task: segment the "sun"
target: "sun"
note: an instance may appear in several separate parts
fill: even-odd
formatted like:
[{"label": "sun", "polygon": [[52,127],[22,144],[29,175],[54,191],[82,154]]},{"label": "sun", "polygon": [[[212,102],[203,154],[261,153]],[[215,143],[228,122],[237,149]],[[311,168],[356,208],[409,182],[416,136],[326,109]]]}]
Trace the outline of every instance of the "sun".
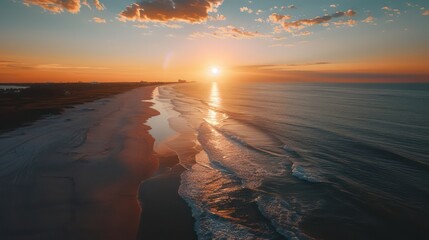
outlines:
[{"label": "sun", "polygon": [[212,75],[217,76],[215,75],[219,75],[220,71],[221,70],[217,67],[212,67],[210,70]]}]

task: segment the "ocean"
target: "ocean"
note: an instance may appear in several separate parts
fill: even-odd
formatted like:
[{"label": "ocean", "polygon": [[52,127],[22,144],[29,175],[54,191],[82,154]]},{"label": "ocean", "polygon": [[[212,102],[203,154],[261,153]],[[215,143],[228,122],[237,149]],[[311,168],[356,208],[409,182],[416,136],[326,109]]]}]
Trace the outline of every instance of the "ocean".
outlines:
[{"label": "ocean", "polygon": [[429,84],[319,84],[206,82],[159,86],[154,97],[156,108],[162,112],[160,118],[169,129],[156,144],[156,149],[168,149],[178,155],[181,163],[187,169],[182,175],[179,193],[191,208],[196,221],[195,228],[199,239],[427,239],[429,229]]}]

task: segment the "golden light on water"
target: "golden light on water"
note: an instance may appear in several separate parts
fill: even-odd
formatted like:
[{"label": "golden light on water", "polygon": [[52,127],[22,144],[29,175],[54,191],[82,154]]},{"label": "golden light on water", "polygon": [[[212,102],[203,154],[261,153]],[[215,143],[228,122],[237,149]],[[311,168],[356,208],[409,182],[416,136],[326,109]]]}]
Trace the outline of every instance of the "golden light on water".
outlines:
[{"label": "golden light on water", "polygon": [[[209,99],[209,105],[214,108],[218,108],[220,106],[221,100],[219,93],[218,83],[216,82],[212,82],[211,87]],[[217,125],[219,124],[219,114],[216,110],[210,109],[209,109],[207,113],[206,121],[210,123],[210,124]]]},{"label": "golden light on water", "polygon": [[220,105],[221,100],[219,95],[219,91],[218,84],[217,82],[212,82],[211,87],[210,96],[210,100],[209,102],[210,106],[217,107],[221,106]]}]

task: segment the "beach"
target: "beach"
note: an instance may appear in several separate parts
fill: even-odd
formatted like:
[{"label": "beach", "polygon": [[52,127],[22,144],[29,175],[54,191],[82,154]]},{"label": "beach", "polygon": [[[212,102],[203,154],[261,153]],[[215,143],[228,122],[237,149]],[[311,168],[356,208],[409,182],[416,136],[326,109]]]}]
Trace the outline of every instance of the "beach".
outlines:
[{"label": "beach", "polygon": [[[188,235],[193,233],[190,211],[177,194],[180,170],[173,166],[178,162],[177,157],[158,158],[153,151],[154,138],[147,132],[150,128],[144,124],[149,118],[158,114],[157,110],[152,109],[150,101],[155,85],[137,88],[121,94],[78,105],[67,109],[61,114],[43,118],[30,125],[4,133],[0,137],[0,239],[136,239],[137,235],[144,236],[146,223],[154,231],[162,231],[167,224],[161,216],[169,217],[168,224],[180,223],[181,228],[176,230]],[[169,215],[166,209],[159,209],[167,204],[172,206],[168,211],[181,214]],[[141,181],[157,175],[140,189]],[[171,197],[157,201],[158,197]],[[167,168],[174,167],[171,171],[163,170]],[[143,204],[141,209],[139,199]]]}]

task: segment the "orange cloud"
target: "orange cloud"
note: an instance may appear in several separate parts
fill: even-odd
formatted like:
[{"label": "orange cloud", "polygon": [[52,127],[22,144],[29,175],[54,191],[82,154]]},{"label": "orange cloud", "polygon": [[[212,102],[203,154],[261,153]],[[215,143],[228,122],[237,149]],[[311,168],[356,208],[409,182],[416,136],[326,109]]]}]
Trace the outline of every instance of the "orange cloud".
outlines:
[{"label": "orange cloud", "polygon": [[119,15],[118,20],[123,21],[159,22],[178,21],[192,23],[199,23],[207,21],[209,18],[209,12],[217,12],[217,7],[223,3],[223,0],[183,0],[179,1],[167,0],[154,0],[149,2],[140,2],[130,5],[123,11]]},{"label": "orange cloud", "polygon": [[95,16],[92,20],[94,21],[92,22],[99,23],[106,23],[106,20],[102,18],[96,17]]},{"label": "orange cloud", "polygon": [[[86,0],[32,0],[23,0],[23,2],[26,6],[30,6],[33,5],[41,7],[43,9],[52,13],[60,13],[66,11],[67,11],[74,14],[78,13],[80,11],[81,5],[84,5],[90,7],[90,6]],[[104,8],[105,7],[101,4],[99,0],[93,0],[93,3],[95,7],[99,10],[103,10]]]},{"label": "orange cloud", "polygon": [[269,21],[274,22],[272,23],[277,23],[285,20],[289,20],[291,17],[288,15],[283,15],[275,13],[274,13],[269,16]]},{"label": "orange cloud", "polygon": [[99,0],[93,0],[93,3],[96,8],[101,11],[102,10],[104,10],[104,5],[102,3],[101,4]]}]

